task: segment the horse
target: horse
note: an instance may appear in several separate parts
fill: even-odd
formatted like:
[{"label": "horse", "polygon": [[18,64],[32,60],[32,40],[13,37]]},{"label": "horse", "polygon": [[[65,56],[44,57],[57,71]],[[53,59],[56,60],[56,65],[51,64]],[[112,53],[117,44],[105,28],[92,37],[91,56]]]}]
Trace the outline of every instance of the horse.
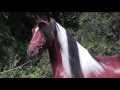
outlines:
[{"label": "horse", "polygon": [[32,37],[29,43],[27,51],[27,56],[30,58],[35,58],[39,56],[40,52],[41,52],[46,49],[48,49],[50,60],[52,67],[54,78],[119,78],[120,76],[120,55],[108,56],[95,56],[88,52],[88,50],[83,47],[70,33],[66,31],[67,30],[52,18],[51,17],[43,18],[39,16],[37,20],[36,24],[32,29]]}]

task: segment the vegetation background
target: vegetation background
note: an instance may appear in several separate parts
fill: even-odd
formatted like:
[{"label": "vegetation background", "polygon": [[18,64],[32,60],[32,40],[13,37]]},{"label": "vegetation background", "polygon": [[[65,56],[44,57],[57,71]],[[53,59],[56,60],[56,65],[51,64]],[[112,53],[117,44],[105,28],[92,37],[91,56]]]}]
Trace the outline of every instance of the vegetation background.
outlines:
[{"label": "vegetation background", "polygon": [[32,28],[35,24],[35,16],[38,14],[46,14],[51,16],[52,17],[65,28],[66,28],[66,30],[71,32],[76,40],[78,40],[82,46],[83,46],[87,49],[92,53],[96,55],[113,55],[120,54],[120,26],[120,12],[0,12],[0,77],[3,78],[50,78],[53,76],[50,62],[47,50],[45,50],[43,54],[39,57],[36,59],[32,59],[32,63],[30,63],[27,65],[18,69],[6,72],[5,71],[15,67],[24,63],[26,59],[26,52],[29,42],[31,38],[31,30]]}]

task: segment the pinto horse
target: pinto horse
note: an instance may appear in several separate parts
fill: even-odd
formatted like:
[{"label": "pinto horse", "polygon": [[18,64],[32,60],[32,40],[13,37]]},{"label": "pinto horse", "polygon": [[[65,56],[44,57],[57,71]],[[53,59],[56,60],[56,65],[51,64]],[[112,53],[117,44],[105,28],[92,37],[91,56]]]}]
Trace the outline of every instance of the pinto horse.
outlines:
[{"label": "pinto horse", "polygon": [[119,78],[120,76],[120,55],[112,56],[94,56],[89,53],[87,49],[86,49],[78,43],[79,42],[75,40],[70,33],[66,32],[65,28],[63,27],[52,18],[41,18],[39,17],[36,25],[32,30],[32,38],[29,44],[29,46],[27,50],[27,54],[29,58],[37,57],[42,50],[47,49],[48,49],[50,59],[53,71],[54,77],[57,78]]}]

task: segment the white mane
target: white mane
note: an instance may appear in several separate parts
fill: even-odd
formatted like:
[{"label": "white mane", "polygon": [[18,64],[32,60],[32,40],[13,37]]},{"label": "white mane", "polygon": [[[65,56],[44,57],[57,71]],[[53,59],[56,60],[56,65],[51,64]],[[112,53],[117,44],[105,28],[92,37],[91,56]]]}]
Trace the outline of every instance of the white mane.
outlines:
[{"label": "white mane", "polygon": [[67,75],[70,77],[73,76],[71,74],[69,62],[69,58],[68,54],[69,56],[68,51],[68,44],[67,40],[68,42],[67,38],[66,31],[62,26],[57,23],[56,29],[57,28],[58,39],[60,46],[61,50],[60,48],[61,53],[63,66],[65,70]]},{"label": "white mane", "polygon": [[[77,42],[76,42],[77,44],[79,56],[80,64],[82,71],[84,77],[87,78],[90,76],[91,72],[93,72],[99,74],[99,72],[104,72],[104,70],[102,66],[92,57],[88,51]],[[61,25],[57,23],[57,25],[56,25],[58,37],[57,36],[60,45],[61,51],[62,60],[63,66],[68,76],[70,77],[72,76],[71,73],[69,61],[68,46],[68,41],[66,31]]]}]

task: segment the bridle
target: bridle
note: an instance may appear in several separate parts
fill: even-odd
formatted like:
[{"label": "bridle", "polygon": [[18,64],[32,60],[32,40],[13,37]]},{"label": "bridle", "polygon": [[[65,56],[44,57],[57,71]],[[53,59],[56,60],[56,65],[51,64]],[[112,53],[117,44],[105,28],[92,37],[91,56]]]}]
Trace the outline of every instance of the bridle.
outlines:
[{"label": "bridle", "polygon": [[33,41],[29,42],[32,43],[38,46],[38,48],[39,46],[41,50],[42,49],[44,44],[45,44],[46,40],[44,40],[43,43],[39,44]]},{"label": "bridle", "polygon": [[[46,39],[44,39],[43,43],[39,44],[33,41],[29,42],[32,43],[38,46],[38,48],[39,46],[41,50],[42,49],[46,41]],[[46,22],[48,21],[40,20],[42,21],[38,20],[37,23],[38,26],[38,23],[45,23],[50,26],[50,23]],[[48,47],[49,49],[51,47],[54,41],[54,40],[53,40]],[[55,39],[55,37],[53,38]],[[53,29],[54,29],[54,28],[53,27]]]}]

